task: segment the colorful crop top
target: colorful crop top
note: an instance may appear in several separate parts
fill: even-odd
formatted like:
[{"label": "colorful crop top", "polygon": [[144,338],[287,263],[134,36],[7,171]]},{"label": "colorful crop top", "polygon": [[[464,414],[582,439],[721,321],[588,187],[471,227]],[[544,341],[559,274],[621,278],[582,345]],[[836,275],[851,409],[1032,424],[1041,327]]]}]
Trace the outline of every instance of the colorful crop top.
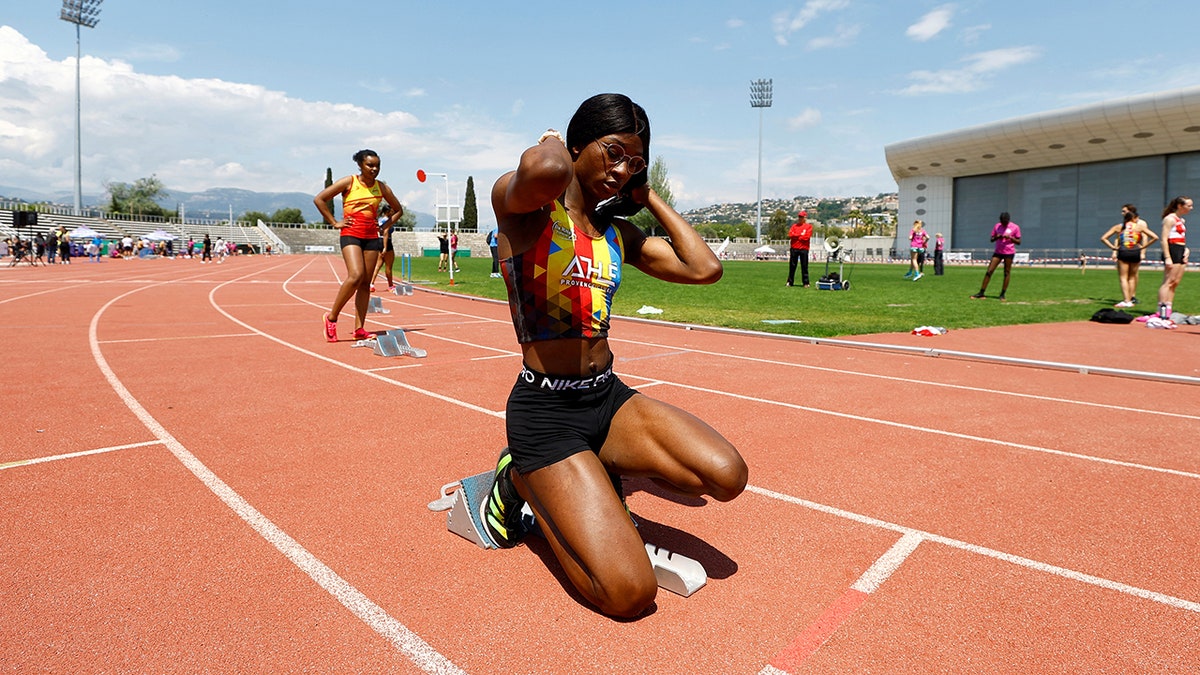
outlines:
[{"label": "colorful crop top", "polygon": [[343,193],[343,220],[344,226],[341,230],[341,236],[351,236],[363,239],[379,238],[378,219],[378,210],[382,197],[381,184],[378,180],[370,187],[365,186],[358,176],[353,176],[351,185],[347,191]]},{"label": "colorful crop top", "polygon": [[520,344],[564,338],[607,338],[612,300],[620,284],[624,247],[622,238],[616,226],[610,226],[602,236],[593,238],[576,229],[563,205],[556,200],[549,222],[534,246],[527,251],[501,261],[515,331]]},{"label": "colorful crop top", "polygon": [[1124,223],[1118,237],[1118,242],[1119,248],[1131,250],[1140,248],[1142,236],[1137,227],[1137,221]]}]

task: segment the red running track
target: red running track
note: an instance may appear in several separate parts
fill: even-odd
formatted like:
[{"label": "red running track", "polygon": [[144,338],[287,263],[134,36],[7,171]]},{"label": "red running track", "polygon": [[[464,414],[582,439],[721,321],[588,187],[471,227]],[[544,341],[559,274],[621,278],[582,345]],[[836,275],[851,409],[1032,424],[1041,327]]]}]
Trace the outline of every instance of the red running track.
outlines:
[{"label": "red running track", "polygon": [[[1200,550],[1194,516],[1200,506],[1200,399],[1196,385],[725,333],[618,319],[612,328],[617,370],[631,385],[709,420],[740,448],[751,468],[748,492],[727,505],[674,498],[645,481],[627,481],[628,500],[648,540],[702,561],[710,583],[688,599],[661,592],[651,612],[635,622],[612,621],[582,603],[540,541],[509,551],[482,551],[445,530],[445,515],[425,508],[444,483],[490,468],[503,441],[503,402],[520,363],[505,305],[422,291],[411,297],[386,296],[374,328],[401,327],[429,357],[388,359],[320,338],[320,316],[343,270],[335,257],[259,257],[202,266],[192,261],[144,260],[0,270],[6,416],[0,454],[0,669],[9,672],[547,672],[609,673],[1030,672],[1190,672],[1200,660]],[[1161,330],[1085,323],[954,331],[936,338],[884,334],[858,340],[1150,371],[1174,354],[1174,375],[1200,377],[1200,329]]]}]

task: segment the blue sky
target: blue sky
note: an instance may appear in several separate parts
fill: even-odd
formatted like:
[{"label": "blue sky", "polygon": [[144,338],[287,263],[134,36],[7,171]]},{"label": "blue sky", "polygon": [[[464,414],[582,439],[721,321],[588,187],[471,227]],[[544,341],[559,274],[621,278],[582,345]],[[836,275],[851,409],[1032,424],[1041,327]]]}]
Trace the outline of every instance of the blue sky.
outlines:
[{"label": "blue sky", "polygon": [[[96,28],[83,30],[83,192],[101,193],[104,183],[157,175],[168,188],[190,191],[229,186],[259,191],[319,191],[327,166],[339,177],[357,170],[349,157],[366,146],[381,154],[384,178],[413,209],[433,211],[433,183],[417,183],[415,170],[449,173],[452,194],[461,196],[467,176],[473,176],[484,222],[493,221],[486,197],[492,184],[547,127],[563,128],[582,99],[605,90],[627,93],[647,109],[653,130],[652,155],[665,159],[679,209],[756,200],[759,112],[748,105],[750,80],[773,78],[774,106],[763,111],[763,197],[846,196],[895,191],[882,148],[893,142],[1060,108],[1200,83],[1200,46],[1189,23],[1197,19],[1191,3],[1129,0],[902,2],[890,0],[812,0],[796,2],[484,2],[364,3],[360,9],[340,9],[336,3],[209,0],[191,3],[107,0]],[[60,1],[0,0],[0,184],[52,192],[73,190],[74,27],[58,19]]]}]

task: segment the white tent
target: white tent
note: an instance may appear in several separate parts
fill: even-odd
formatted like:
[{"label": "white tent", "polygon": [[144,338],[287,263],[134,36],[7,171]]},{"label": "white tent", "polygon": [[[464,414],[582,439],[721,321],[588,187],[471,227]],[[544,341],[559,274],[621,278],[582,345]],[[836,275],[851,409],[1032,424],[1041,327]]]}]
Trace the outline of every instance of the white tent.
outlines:
[{"label": "white tent", "polygon": [[161,229],[157,229],[141,238],[153,241],[172,241],[176,239],[175,236]]},{"label": "white tent", "polygon": [[764,245],[754,249],[754,253],[776,253],[775,249],[768,245]]},{"label": "white tent", "polygon": [[86,226],[81,226],[70,232],[69,235],[72,239],[91,239],[97,236],[99,233],[85,225]]}]

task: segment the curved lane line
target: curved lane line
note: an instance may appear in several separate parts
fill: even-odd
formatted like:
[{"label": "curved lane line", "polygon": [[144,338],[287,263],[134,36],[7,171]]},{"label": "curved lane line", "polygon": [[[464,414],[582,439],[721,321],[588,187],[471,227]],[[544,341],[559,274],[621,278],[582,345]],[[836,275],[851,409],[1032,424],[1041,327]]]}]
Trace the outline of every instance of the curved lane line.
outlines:
[{"label": "curved lane line", "polygon": [[100,319],[110,306],[127,296],[168,282],[158,282],[149,286],[129,291],[114,298],[100,308],[93,317],[89,327],[89,345],[97,365],[114,390],[124,403],[155,437],[159,439],[184,466],[240,517],[293,563],[373,630],[388,640],[426,673],[455,674],[464,672],[326,565],[255,508],[193,455],[148,412],[123,384],[109,365],[102,352],[96,334]]}]

